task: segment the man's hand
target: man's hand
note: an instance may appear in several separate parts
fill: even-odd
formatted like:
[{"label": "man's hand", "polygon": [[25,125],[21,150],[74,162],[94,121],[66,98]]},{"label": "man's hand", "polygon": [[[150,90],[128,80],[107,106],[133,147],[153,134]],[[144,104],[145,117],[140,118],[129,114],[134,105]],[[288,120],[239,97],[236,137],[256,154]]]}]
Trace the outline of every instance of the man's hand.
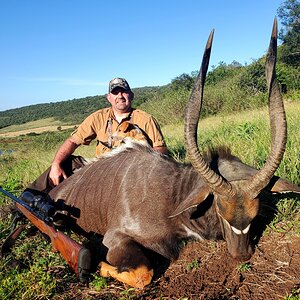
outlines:
[{"label": "man's hand", "polygon": [[53,161],[51,167],[49,175],[50,180],[52,181],[55,186],[59,184],[61,182],[68,177],[65,172],[62,168],[61,166],[62,162],[66,160],[75,150],[75,149],[80,145],[76,143],[72,137],[70,137],[63,143],[57,152]]},{"label": "man's hand", "polygon": [[59,164],[55,164],[53,163],[50,170],[49,177],[53,184],[56,186],[65,179],[67,178],[67,176],[65,172],[60,166]]}]

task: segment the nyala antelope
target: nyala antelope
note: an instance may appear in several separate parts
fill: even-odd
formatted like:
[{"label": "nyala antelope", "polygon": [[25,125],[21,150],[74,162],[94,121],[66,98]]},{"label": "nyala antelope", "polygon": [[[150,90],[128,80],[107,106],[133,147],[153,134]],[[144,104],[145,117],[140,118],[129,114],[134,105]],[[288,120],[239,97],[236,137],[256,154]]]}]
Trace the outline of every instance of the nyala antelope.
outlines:
[{"label": "nyala antelope", "polygon": [[53,200],[62,200],[68,205],[77,208],[80,213],[74,220],[77,226],[86,233],[96,233],[103,236],[103,244],[107,249],[106,259],[99,266],[101,276],[109,276],[134,287],[142,288],[151,282],[154,271],[145,249],[155,252],[170,260],[176,259],[179,254],[181,240],[190,237],[198,239],[226,239],[229,253],[235,258],[241,260],[248,260],[254,252],[250,235],[253,221],[258,214],[261,192],[282,193],[289,192],[300,193],[300,187],[274,175],[283,157],[287,138],[286,118],[282,99],[275,72],[277,44],[277,23],[275,19],[266,62],[266,75],[269,94],[269,111],[272,140],[271,151],[264,166],[259,170],[245,164],[237,157],[232,155],[228,149],[221,147],[204,154],[200,152],[197,143],[197,128],[201,109],[205,79],[208,67],[213,37],[213,30],[207,42],[199,74],[187,105],[185,120],[185,145],[191,164],[178,163],[171,158],[156,152],[146,145],[135,142],[127,142],[116,151],[85,166],[53,189],[49,194]]}]

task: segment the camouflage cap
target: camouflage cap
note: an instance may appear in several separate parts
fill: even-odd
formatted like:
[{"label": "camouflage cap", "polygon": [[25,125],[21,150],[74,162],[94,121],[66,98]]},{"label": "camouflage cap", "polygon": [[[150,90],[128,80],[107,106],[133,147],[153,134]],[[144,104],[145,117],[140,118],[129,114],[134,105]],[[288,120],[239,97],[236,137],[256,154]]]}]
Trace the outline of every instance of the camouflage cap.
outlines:
[{"label": "camouflage cap", "polygon": [[114,89],[118,87],[122,88],[127,91],[130,91],[131,90],[129,85],[127,81],[123,78],[116,78],[112,79],[109,83],[109,92],[110,94],[113,90]]}]

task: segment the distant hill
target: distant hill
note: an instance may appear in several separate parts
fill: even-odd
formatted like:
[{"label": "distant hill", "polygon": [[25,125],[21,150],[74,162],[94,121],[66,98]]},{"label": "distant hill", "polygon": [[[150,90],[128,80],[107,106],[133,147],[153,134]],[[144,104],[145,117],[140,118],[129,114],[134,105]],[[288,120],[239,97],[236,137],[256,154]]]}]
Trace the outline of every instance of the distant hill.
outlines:
[{"label": "distant hill", "polygon": [[[80,122],[91,113],[95,111],[108,106],[109,105],[106,99],[105,95],[99,95],[97,96],[92,96],[83,98],[64,101],[32,105],[8,110],[0,112],[0,129],[12,125],[17,125],[46,118],[52,117],[57,120],[64,122],[66,124],[82,123]],[[132,89],[135,94],[135,99],[133,105],[136,107],[140,105],[147,100],[151,99],[159,91],[164,87],[143,87],[143,88]]]}]

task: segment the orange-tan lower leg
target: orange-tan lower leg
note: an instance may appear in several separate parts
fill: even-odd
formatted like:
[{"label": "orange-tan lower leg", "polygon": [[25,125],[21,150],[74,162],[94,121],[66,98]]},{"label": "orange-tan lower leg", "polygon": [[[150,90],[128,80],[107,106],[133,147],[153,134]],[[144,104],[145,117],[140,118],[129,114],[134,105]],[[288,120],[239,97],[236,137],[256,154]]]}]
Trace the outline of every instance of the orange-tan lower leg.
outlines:
[{"label": "orange-tan lower leg", "polygon": [[141,266],[135,269],[128,271],[121,272],[119,273],[116,267],[114,267],[105,262],[101,262],[99,265],[100,269],[100,275],[104,277],[112,277],[135,288],[142,288],[149,284],[150,284],[151,281],[153,276],[153,269],[149,269],[145,266]]}]

